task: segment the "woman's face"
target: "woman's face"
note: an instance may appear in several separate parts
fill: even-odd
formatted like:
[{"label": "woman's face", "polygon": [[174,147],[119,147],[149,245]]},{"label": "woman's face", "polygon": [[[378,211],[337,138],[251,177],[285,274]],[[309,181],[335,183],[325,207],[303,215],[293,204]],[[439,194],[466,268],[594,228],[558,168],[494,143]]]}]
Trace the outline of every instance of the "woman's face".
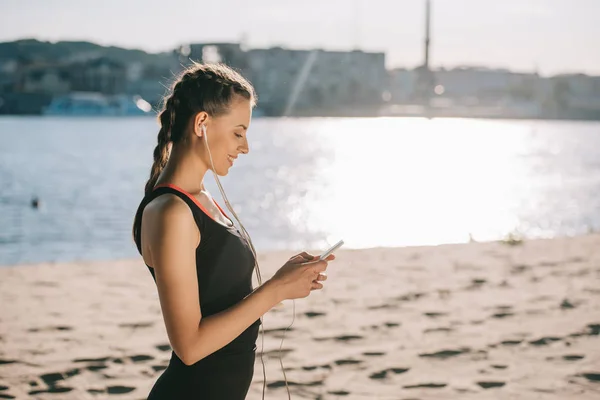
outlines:
[{"label": "woman's face", "polygon": [[[232,102],[229,112],[216,118],[211,118],[205,123],[207,140],[203,140],[204,144],[208,143],[215,173],[220,176],[224,176],[228,174],[229,170],[233,165],[239,154],[247,154],[249,150],[247,138],[247,130],[250,124],[252,109],[251,102],[237,95]],[[205,150],[203,152],[203,158],[210,169],[213,169],[210,160],[209,153]]]}]

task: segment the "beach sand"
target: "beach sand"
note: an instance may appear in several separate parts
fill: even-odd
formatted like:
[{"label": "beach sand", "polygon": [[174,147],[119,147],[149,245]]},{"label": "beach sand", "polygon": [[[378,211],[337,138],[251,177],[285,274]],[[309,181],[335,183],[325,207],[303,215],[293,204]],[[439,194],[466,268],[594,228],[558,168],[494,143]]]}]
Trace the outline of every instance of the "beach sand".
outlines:
[{"label": "beach sand", "polygon": [[[325,288],[295,302],[296,318],[283,343],[283,361],[294,399],[600,399],[600,234],[568,238],[526,241],[510,245],[503,242],[337,251],[337,260],[330,263]],[[0,267],[0,399],[145,399],[150,388],[167,363],[171,353],[153,280],[141,260]],[[282,332],[292,321],[293,302],[287,301],[264,316],[264,355],[267,377],[266,399],[288,399],[277,356]],[[293,252],[276,252],[259,255],[263,278],[270,277]],[[260,399],[263,385],[262,361],[257,356],[254,380],[247,399]],[[261,336],[256,343],[261,351]]]}]

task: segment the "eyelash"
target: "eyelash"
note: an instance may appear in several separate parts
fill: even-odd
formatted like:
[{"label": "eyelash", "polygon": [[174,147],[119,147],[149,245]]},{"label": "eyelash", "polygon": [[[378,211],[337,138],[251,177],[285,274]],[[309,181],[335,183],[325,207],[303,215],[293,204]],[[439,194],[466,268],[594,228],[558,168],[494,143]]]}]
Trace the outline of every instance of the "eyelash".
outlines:
[{"label": "eyelash", "polygon": [[239,134],[235,133],[235,136],[239,138],[242,138],[243,136]]}]

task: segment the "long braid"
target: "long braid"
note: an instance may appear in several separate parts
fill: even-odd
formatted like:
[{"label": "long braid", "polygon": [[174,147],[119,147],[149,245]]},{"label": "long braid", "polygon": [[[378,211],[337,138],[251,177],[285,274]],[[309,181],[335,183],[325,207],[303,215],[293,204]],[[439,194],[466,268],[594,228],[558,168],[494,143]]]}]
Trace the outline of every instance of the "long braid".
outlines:
[{"label": "long braid", "polygon": [[168,99],[166,107],[159,115],[159,119],[161,126],[157,136],[157,144],[154,150],[153,155],[154,160],[151,169],[150,177],[145,186],[145,194],[151,192],[161,172],[165,166],[168,159],[168,146],[170,139],[172,126],[172,122],[174,119],[175,113],[174,109],[170,109],[169,105],[172,101],[173,95]]}]

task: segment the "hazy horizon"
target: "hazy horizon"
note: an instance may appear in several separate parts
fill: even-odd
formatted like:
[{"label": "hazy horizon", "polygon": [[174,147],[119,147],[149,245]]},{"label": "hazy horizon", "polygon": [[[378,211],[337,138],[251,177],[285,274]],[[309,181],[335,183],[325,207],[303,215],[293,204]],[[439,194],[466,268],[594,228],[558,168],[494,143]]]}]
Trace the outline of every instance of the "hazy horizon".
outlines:
[{"label": "hazy horizon", "polygon": [[[156,0],[142,2],[106,0],[100,8],[93,10],[74,0],[4,0],[0,20],[0,42],[31,38],[46,41],[89,41],[103,45],[145,50],[152,53],[170,50],[184,43],[203,42],[245,42],[250,49],[277,46],[295,49],[320,48],[327,50],[360,50],[385,52],[387,68],[412,68],[422,63],[423,55],[425,0],[399,0],[391,4],[385,0],[328,1],[306,0],[302,4],[268,0],[243,1],[229,0],[201,5],[189,0],[172,0],[169,6]],[[600,76],[600,24],[596,23],[600,16],[600,0],[529,0],[526,5],[517,0],[494,1],[486,0],[432,0],[431,68],[465,66],[483,66],[491,68],[505,68],[521,72],[538,72],[543,75],[578,72]]]}]

